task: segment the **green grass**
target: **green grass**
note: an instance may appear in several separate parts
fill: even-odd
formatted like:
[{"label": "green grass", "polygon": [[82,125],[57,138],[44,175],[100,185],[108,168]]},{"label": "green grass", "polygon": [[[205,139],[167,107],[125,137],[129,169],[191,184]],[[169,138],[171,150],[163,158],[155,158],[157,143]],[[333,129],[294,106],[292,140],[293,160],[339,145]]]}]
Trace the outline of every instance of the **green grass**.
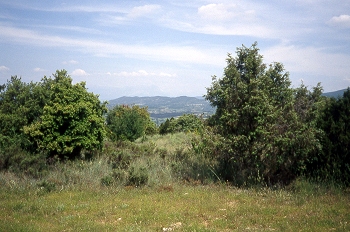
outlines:
[{"label": "green grass", "polygon": [[[267,188],[238,188],[215,182],[215,176],[210,177],[211,170],[205,169],[211,161],[190,151],[192,134],[179,133],[171,135],[147,137],[130,144],[118,144],[108,143],[103,154],[92,160],[79,160],[59,163],[49,166],[42,176],[35,178],[22,174],[15,174],[11,172],[0,172],[0,231],[334,231],[350,231],[350,191],[330,184],[321,185],[302,180],[298,180],[286,188],[274,190]],[[146,178],[143,187],[134,182],[129,181],[137,178]]]},{"label": "green grass", "polygon": [[306,191],[300,190],[300,185],[312,185],[299,182],[293,190],[247,189],[239,189],[223,185],[194,186],[181,184],[142,188],[128,187],[110,188],[102,187],[95,189],[58,190],[46,192],[41,188],[31,188],[2,187],[0,191],[0,231],[147,231],[159,231],[172,229],[179,231],[331,231],[350,231],[350,193],[344,190],[320,189],[315,188]]},{"label": "green grass", "polygon": [[157,148],[165,150],[168,153],[175,153],[177,150],[182,149],[189,149],[191,146],[191,136],[195,136],[193,135],[195,134],[191,133],[178,132],[178,133],[162,135],[157,134],[152,136],[147,136],[145,139],[143,138],[136,140],[136,144],[145,143],[149,143],[154,144]]}]

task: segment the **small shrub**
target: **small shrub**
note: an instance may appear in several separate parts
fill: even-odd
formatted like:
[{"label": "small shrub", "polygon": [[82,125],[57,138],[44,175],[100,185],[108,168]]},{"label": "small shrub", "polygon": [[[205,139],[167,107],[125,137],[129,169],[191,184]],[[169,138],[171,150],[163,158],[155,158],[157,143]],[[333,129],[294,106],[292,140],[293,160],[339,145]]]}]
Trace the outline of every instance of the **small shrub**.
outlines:
[{"label": "small shrub", "polygon": [[113,169],[120,168],[120,169],[124,169],[128,168],[129,165],[133,158],[134,158],[132,154],[126,150],[119,150],[121,151],[117,151],[114,155],[109,157],[109,162],[111,165]]},{"label": "small shrub", "polygon": [[175,153],[171,165],[174,173],[177,178],[190,182],[210,183],[218,180],[215,169],[216,163],[214,159],[206,157],[203,153],[197,153],[191,150],[178,149]]},{"label": "small shrub", "polygon": [[52,182],[45,180],[41,182],[38,185],[38,186],[43,193],[48,193],[54,191],[56,188],[56,184]]},{"label": "small shrub", "polygon": [[47,169],[46,159],[46,155],[42,153],[36,154],[32,154],[14,145],[7,148],[0,152],[0,170],[8,170],[15,173],[20,174],[24,174],[36,178],[40,177],[44,174]]},{"label": "small shrub", "polygon": [[128,177],[128,173],[124,170],[118,169],[114,169],[111,174],[111,175],[115,181],[117,181],[122,184],[124,184]]},{"label": "small shrub", "polygon": [[136,163],[131,166],[130,167],[128,171],[128,181],[127,185],[129,185],[142,186],[147,184],[149,178],[148,173],[147,166],[143,164],[140,164]]},{"label": "small shrub", "polygon": [[106,176],[102,178],[101,179],[101,184],[105,186],[110,186],[113,182],[114,181],[112,176],[108,175],[109,176]]},{"label": "small shrub", "polygon": [[160,125],[159,129],[159,133],[163,135],[168,133],[185,132],[190,132],[201,131],[203,128],[203,123],[202,119],[192,114],[185,114],[177,118],[175,118],[167,119],[165,122]]},{"label": "small shrub", "polygon": [[168,154],[167,150],[164,148],[156,148],[155,152],[154,150],[155,154],[158,154],[160,158],[161,157],[162,159],[166,159],[165,158]]},{"label": "small shrub", "polygon": [[128,180],[128,174],[125,170],[119,169],[114,169],[111,173],[101,178],[101,185],[105,186],[120,185],[125,185],[127,180]]},{"label": "small shrub", "polygon": [[156,128],[154,124],[151,120],[147,108],[142,108],[136,105],[132,106],[122,105],[118,105],[108,112],[106,120],[107,127],[110,131],[110,138],[113,140],[125,140],[134,141],[147,133],[151,134],[156,132]]}]

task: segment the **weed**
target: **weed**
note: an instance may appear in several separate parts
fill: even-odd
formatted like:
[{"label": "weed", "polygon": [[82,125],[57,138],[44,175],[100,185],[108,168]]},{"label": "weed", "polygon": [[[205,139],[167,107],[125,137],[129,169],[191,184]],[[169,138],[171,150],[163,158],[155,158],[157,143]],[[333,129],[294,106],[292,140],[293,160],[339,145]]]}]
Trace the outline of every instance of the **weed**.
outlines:
[{"label": "weed", "polygon": [[142,186],[146,184],[147,184],[149,178],[148,174],[147,167],[145,164],[141,163],[136,163],[129,167],[128,174],[128,180],[127,184],[129,185]]},{"label": "weed", "polygon": [[113,177],[109,175],[107,176],[106,176],[102,178],[101,179],[101,184],[105,186],[110,186],[113,182]]},{"label": "weed", "polygon": [[48,180],[45,180],[43,181],[39,183],[38,182],[38,187],[39,187],[41,192],[44,193],[48,193],[53,191],[56,190],[56,186],[55,183],[47,181]]}]

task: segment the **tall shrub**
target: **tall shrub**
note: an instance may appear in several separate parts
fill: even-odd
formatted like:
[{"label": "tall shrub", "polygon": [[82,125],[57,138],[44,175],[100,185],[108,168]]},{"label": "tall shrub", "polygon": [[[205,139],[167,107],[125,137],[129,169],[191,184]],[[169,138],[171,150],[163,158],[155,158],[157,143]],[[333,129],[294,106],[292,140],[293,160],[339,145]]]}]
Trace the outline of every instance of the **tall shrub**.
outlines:
[{"label": "tall shrub", "polygon": [[319,127],[324,131],[324,135],[321,139],[322,143],[322,152],[318,153],[308,164],[308,174],[314,178],[321,180],[331,180],[349,186],[350,184],[350,87],[344,93],[342,97],[335,99],[334,97],[327,100],[326,106],[319,119]]},{"label": "tall shrub", "polygon": [[105,103],[101,103],[97,95],[88,92],[83,82],[72,85],[72,78],[68,75],[66,70],[57,70],[54,75],[54,79],[45,79],[46,85],[42,86],[47,88],[49,93],[49,99],[43,108],[43,112],[38,119],[28,126],[24,126],[24,131],[36,145],[39,150],[47,151],[52,156],[56,155],[63,157],[73,158],[79,155],[82,149],[92,150],[101,149],[105,133],[104,120],[103,115],[106,111]]},{"label": "tall shrub", "polygon": [[[287,183],[295,178],[305,167],[305,163],[312,151],[316,150],[320,147],[317,138],[317,129],[315,124],[311,123],[313,118],[305,120],[301,118],[302,114],[296,110],[295,105],[299,100],[298,92],[290,88],[289,74],[284,69],[283,65],[277,62],[269,65],[265,65],[255,42],[250,48],[243,46],[237,49],[237,58],[229,54],[227,60],[227,66],[221,79],[214,76],[211,87],[207,88],[206,99],[210,101],[211,105],[216,108],[216,113],[208,120],[226,140],[219,158],[221,165],[220,174],[226,180],[232,181],[238,185],[263,182],[271,184],[279,182]],[[319,95],[323,90],[318,86],[312,94]],[[315,107],[313,102],[310,106]]]},{"label": "tall shrub", "polygon": [[108,112],[106,120],[107,126],[110,131],[110,137],[114,140],[125,140],[134,141],[138,138],[146,134],[146,132],[153,133],[155,129],[155,124],[151,121],[150,116],[147,110],[147,108],[143,108],[136,105],[132,106],[124,105],[118,105]]},{"label": "tall shrub", "polygon": [[203,120],[197,116],[192,114],[185,114],[177,118],[175,118],[167,119],[165,122],[160,125],[159,129],[159,133],[162,134],[172,133],[181,132],[192,132],[199,131],[203,129]]}]

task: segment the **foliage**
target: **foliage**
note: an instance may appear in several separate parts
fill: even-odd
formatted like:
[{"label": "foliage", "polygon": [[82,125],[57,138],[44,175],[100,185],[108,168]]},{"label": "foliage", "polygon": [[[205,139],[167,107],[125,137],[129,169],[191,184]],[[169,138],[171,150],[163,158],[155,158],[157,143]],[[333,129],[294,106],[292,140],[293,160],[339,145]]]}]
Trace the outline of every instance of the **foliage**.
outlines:
[{"label": "foliage", "polygon": [[38,182],[38,186],[43,193],[48,193],[53,191],[57,188],[56,187],[55,183],[44,180],[45,181],[43,181],[39,183]]},{"label": "foliage", "polygon": [[16,76],[12,76],[10,80],[7,81],[7,83],[0,86],[0,122],[1,120],[0,129],[0,150],[10,146],[15,145],[27,150],[32,150],[32,145],[26,136],[23,132],[23,127],[30,124],[37,119],[42,113],[44,105],[47,101],[47,97],[41,88],[40,84],[32,82],[28,84],[21,81],[21,79]]},{"label": "foliage", "polygon": [[0,170],[7,170],[18,174],[22,174],[26,176],[35,177],[37,178],[44,174],[47,169],[46,158],[44,154],[40,153],[31,153],[22,149],[18,146],[12,145],[0,150]]},{"label": "foliage", "polygon": [[322,151],[311,160],[308,164],[309,175],[318,180],[330,180],[350,186],[350,128],[350,87],[344,92],[343,96],[336,99],[332,98],[328,99],[324,111],[320,113],[319,122],[318,120],[319,126],[324,132],[324,136],[321,137],[323,147]]},{"label": "foliage", "polygon": [[108,112],[106,120],[107,126],[111,132],[110,137],[114,140],[126,140],[133,141],[149,132],[151,134],[156,132],[155,124],[151,121],[150,116],[146,108],[142,108],[136,105],[132,106],[124,105],[119,105],[121,106],[116,106]]},{"label": "foliage", "polygon": [[174,182],[181,180],[191,183],[211,183],[216,181],[215,170],[216,161],[210,156],[206,156],[202,153],[196,152],[191,148],[192,144],[196,144],[198,135],[191,133],[182,133],[148,136],[144,139],[139,139],[134,142],[126,141],[121,141],[113,142],[109,141],[105,143],[104,154],[108,158],[108,162],[113,170],[106,176],[101,179],[101,183],[108,186],[111,185],[115,186],[122,185],[143,186],[141,185],[151,186]]},{"label": "foliage", "polygon": [[155,122],[150,119],[151,120],[147,120],[147,123],[146,128],[144,134],[147,135],[154,135],[158,133],[158,128]]},{"label": "foliage", "polygon": [[206,97],[217,110],[209,121],[225,139],[219,159],[222,163],[221,176],[226,180],[232,181],[238,185],[263,182],[270,184],[279,182],[288,183],[305,169],[305,164],[311,153],[320,147],[317,137],[317,130],[313,113],[318,109],[317,103],[321,100],[320,96],[322,89],[318,85],[311,94],[303,85],[299,90],[294,91],[290,86],[289,74],[284,69],[283,65],[275,62],[267,67],[263,62],[263,58],[260,54],[256,42],[249,48],[243,46],[237,49],[237,58],[232,57],[229,53],[227,60],[227,66],[224,70],[224,76],[220,79],[213,77],[212,86],[208,88]]},{"label": "foliage", "polygon": [[[147,109],[136,106],[118,105],[108,112],[105,121],[106,104],[99,101],[98,96],[88,92],[84,82],[72,85],[72,80],[65,70],[56,71],[53,79],[45,77],[38,83],[25,83],[15,75],[0,87],[0,170],[6,170],[29,177],[42,178],[52,168],[62,172],[64,177],[42,182],[38,186],[48,192],[55,190],[52,186],[59,186],[69,182],[89,184],[93,182],[95,186],[130,185],[136,186],[162,184],[178,180],[185,180],[192,183],[211,183],[217,180],[230,182],[236,185],[265,184],[272,186],[280,183],[287,184],[304,175],[318,181],[332,181],[350,185],[350,127],[350,89],[344,92],[343,97],[329,99],[321,96],[322,88],[319,84],[310,90],[304,84],[292,90],[288,74],[281,63],[264,64],[256,43],[249,48],[243,46],[237,49],[237,58],[228,53],[227,64],[222,78],[213,77],[212,85],[207,90],[206,98],[216,110],[215,114],[206,121],[192,114],[185,114],[179,117],[166,120],[158,129],[151,119]],[[56,161],[64,157],[73,158],[85,152],[86,157],[104,146],[103,168],[91,159],[91,163],[67,163],[66,167],[57,165]],[[104,141],[106,127],[111,140]],[[89,174],[93,176],[93,181],[88,178]]]},{"label": "foliage", "polygon": [[146,164],[144,163],[136,163],[132,165],[131,165],[128,170],[128,180],[127,185],[142,186],[146,184],[147,184],[149,178],[148,173],[148,168]]},{"label": "foliage", "polygon": [[185,114],[177,118],[174,118],[168,119],[163,123],[161,124],[159,128],[159,133],[162,134],[172,133],[181,132],[193,132],[201,130],[203,127],[203,123],[202,119],[193,114]]},{"label": "foliage", "polygon": [[18,76],[13,76],[6,83],[0,86],[0,166],[0,170],[9,170],[13,172],[27,174],[25,175],[38,177],[46,168],[45,159],[45,155],[41,153],[36,153],[34,144],[30,141],[28,137],[23,131],[23,127],[30,124],[39,118],[48,99],[47,94],[42,87],[40,83],[24,83]]},{"label": "foliage", "polygon": [[56,155],[62,158],[65,156],[72,158],[78,156],[83,149],[92,150],[97,149],[101,149],[105,133],[104,126],[104,120],[103,115],[106,111],[105,103],[101,104],[97,96],[92,93],[87,92],[84,81],[73,85],[72,80],[65,70],[57,70],[54,75],[54,79],[44,79],[44,86],[48,88],[49,92],[49,100],[45,105],[39,119],[28,126],[24,126],[24,132],[30,136],[37,146],[38,150],[48,151],[51,156]]}]

